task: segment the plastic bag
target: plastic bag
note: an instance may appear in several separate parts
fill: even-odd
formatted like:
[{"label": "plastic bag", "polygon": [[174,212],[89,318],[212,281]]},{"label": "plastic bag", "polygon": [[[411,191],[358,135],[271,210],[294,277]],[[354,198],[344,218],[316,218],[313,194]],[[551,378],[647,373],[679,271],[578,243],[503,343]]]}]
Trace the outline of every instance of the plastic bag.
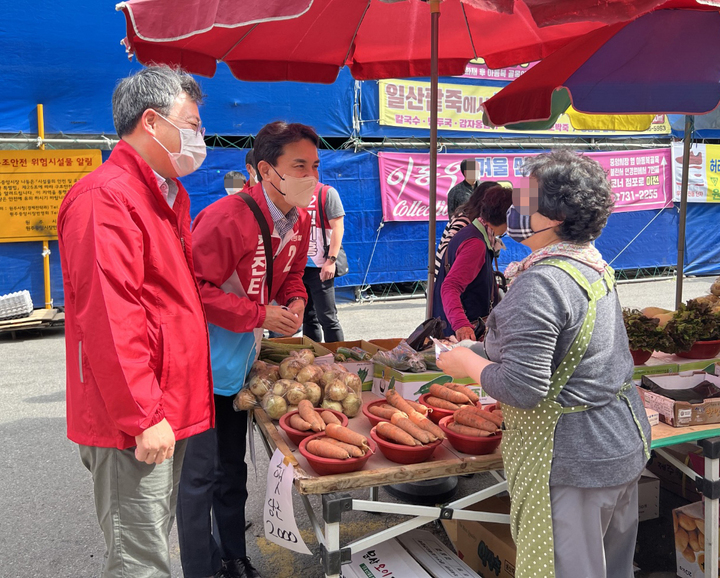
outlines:
[{"label": "plastic bag", "polygon": [[362,406],[362,382],[357,375],[349,372],[343,367],[335,364],[326,366],[326,370],[321,379],[321,385],[323,385],[323,400],[321,406],[326,409],[331,409],[342,412],[349,417],[354,417],[359,413]]},{"label": "plastic bag", "polygon": [[378,351],[373,357],[373,361],[381,363],[395,369],[402,371],[408,371],[417,373],[427,371],[427,366],[422,355],[413,349],[404,340],[396,347],[390,351]]}]

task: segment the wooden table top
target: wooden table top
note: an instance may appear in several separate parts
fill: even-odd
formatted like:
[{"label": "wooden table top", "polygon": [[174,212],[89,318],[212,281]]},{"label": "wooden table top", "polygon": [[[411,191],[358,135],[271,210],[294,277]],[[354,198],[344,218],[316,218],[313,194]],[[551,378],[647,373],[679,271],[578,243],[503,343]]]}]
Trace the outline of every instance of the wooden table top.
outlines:
[{"label": "wooden table top", "polygon": [[[267,415],[262,409],[256,409],[254,413],[256,422],[272,450],[279,449],[295,467],[295,485],[300,494],[311,495],[353,490],[412,481],[428,480],[457,475],[503,469],[500,449],[488,455],[475,456],[457,452],[446,439],[427,462],[409,465],[397,464],[386,459],[379,450],[360,471],[349,473],[323,476],[317,475],[287,436]],[[659,448],[720,435],[720,424],[677,428],[661,423],[652,428],[651,448]],[[357,417],[350,420],[348,427],[370,438],[371,424],[361,412]],[[363,392],[363,403],[369,403],[379,398],[372,393]]]}]

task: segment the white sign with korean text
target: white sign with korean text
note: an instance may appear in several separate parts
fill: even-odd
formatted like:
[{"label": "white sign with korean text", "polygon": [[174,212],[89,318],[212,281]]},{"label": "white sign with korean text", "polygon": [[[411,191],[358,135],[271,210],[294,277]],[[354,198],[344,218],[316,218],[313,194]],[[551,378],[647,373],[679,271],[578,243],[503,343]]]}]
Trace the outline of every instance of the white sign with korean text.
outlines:
[{"label": "white sign with korean text", "polygon": [[284,462],[284,456],[280,450],[276,449],[271,459],[268,469],[266,493],[264,507],[264,519],[265,537],[269,541],[296,552],[304,554],[312,554],[303,540],[294,517],[292,498],[293,466]]}]

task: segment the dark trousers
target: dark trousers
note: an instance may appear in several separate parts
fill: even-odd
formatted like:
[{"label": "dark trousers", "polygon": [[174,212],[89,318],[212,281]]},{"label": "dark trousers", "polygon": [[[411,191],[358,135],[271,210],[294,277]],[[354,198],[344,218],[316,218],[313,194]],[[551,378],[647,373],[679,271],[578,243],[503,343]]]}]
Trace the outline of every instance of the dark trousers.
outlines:
[{"label": "dark trousers", "polygon": [[245,505],[248,495],[246,487],[247,469],[245,462],[247,423],[247,412],[236,412],[232,406],[233,397],[215,395],[215,428],[189,438],[187,445],[177,500],[177,519],[181,561],[185,578],[197,578],[211,576],[219,570],[223,560],[246,557],[245,530]]},{"label": "dark trousers", "polygon": [[336,342],[344,340],[343,332],[337,317],[337,310],[335,302],[334,277],[324,282],[320,278],[320,268],[308,267],[304,271],[303,280],[308,296],[308,300],[305,310],[303,322],[303,334],[317,342]]}]

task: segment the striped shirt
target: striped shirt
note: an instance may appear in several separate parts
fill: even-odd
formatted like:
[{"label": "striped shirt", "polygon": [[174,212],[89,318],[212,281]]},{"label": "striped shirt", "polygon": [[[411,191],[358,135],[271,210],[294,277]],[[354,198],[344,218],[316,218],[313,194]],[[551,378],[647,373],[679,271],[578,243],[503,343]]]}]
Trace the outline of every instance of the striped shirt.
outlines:
[{"label": "striped shirt", "polygon": [[470,224],[470,220],[461,213],[450,220],[447,224],[437,248],[435,259],[435,277],[437,278],[445,254],[450,241],[455,234],[466,226]]},{"label": "striped shirt", "polygon": [[287,214],[283,214],[281,210],[271,201],[263,185],[263,192],[272,218],[276,229],[282,239],[287,233],[293,230],[294,226],[298,222],[299,214],[297,208],[293,206]]}]

